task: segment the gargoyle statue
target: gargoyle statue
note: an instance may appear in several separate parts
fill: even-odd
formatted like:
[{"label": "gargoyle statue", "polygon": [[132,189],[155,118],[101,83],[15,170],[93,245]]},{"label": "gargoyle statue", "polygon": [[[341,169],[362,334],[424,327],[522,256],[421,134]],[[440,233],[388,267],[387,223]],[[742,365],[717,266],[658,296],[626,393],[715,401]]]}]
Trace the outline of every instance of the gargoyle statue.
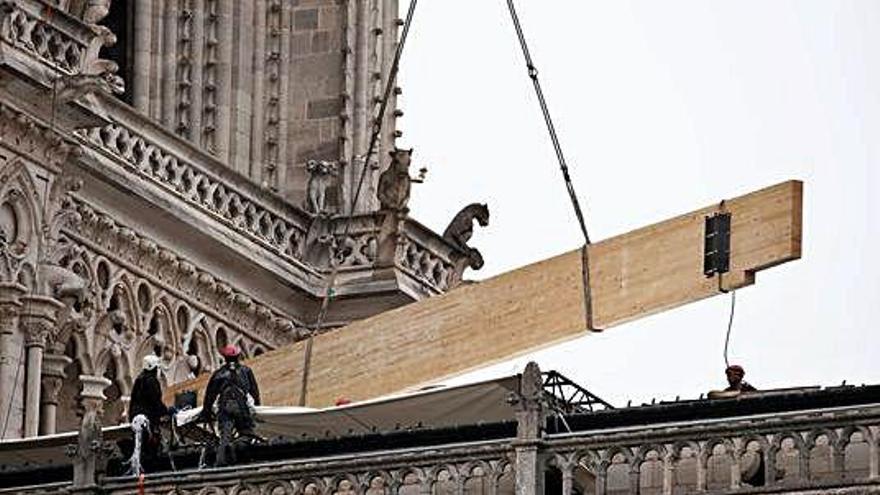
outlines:
[{"label": "gargoyle statue", "polygon": [[309,178],[307,184],[307,202],[306,207],[309,212],[319,215],[326,214],[328,210],[326,202],[327,196],[327,191],[333,187],[338,171],[336,164],[328,161],[308,160],[306,168],[309,173]]},{"label": "gargoyle statue", "polygon": [[82,304],[86,302],[89,294],[89,286],[88,281],[69,269],[54,263],[42,263],[39,268],[39,278],[41,281],[43,293],[61,300],[72,299],[77,303]]},{"label": "gargoyle statue", "polygon": [[377,194],[381,209],[399,211],[404,213],[408,212],[407,204],[410,196],[411,182],[422,183],[428,169],[420,168],[420,175],[416,178],[409,177],[409,169],[413,149],[405,150],[396,148],[389,152],[391,163],[387,169],[380,175],[378,183]]},{"label": "gargoyle statue", "polygon": [[478,224],[483,227],[488,226],[489,222],[489,210],[487,204],[473,203],[463,208],[453,219],[443,233],[443,238],[451,243],[467,254],[469,259],[469,266],[473,269],[480,269],[484,263],[481,253],[475,248],[470,247],[468,243],[473,233],[473,221],[477,220]]},{"label": "gargoyle statue", "polygon": [[98,33],[90,43],[83,58],[83,64],[79,73],[63,76],[56,81],[54,90],[55,94],[54,98],[57,105],[77,99],[82,96],[99,92],[110,94],[120,94],[124,92],[125,86],[123,79],[117,74],[118,66],[114,61],[99,58],[100,49],[105,46],[113,46],[117,40],[116,36],[106,26],[92,26]]}]

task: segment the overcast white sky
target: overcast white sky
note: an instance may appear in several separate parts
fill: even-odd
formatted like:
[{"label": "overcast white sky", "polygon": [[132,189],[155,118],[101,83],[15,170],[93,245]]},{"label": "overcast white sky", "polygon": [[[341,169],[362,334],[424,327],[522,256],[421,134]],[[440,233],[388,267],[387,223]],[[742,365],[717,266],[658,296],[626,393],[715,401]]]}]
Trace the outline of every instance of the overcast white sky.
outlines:
[{"label": "overcast white sky", "polygon": [[[738,292],[730,359],[746,367],[746,379],[759,387],[880,383],[880,279],[880,199],[880,180],[880,1],[650,1],[518,0],[517,5],[594,241],[787,179],[805,180],[803,259],[758,274],[758,284]],[[489,202],[492,225],[476,233],[471,243],[484,253],[486,268],[469,276],[483,278],[576,248],[582,243],[503,0],[421,0],[401,72],[402,145],[415,147],[415,164],[429,166],[428,182],[413,189],[412,215],[439,231],[467,202]],[[556,368],[615,404],[692,397],[724,384],[722,353],[729,298],[718,297],[572,341],[493,368],[492,372],[518,370],[531,358],[547,369]]]}]

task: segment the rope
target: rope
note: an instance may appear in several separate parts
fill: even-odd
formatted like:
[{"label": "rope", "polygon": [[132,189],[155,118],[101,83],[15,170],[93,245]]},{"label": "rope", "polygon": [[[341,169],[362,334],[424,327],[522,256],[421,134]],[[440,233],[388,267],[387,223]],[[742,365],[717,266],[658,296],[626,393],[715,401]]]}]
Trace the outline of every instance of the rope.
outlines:
[{"label": "rope", "polygon": [[532,81],[549,135],[558,161],[565,185],[581,230],[587,245],[591,243],[581,208],[573,185],[570,177],[568,168],[544,95],[538,77],[538,71],[533,62],[527,44],[513,1],[507,0],[508,7],[525,60],[529,77]]},{"label": "rope", "polygon": [[[371,157],[375,151],[381,132],[382,126],[390,97],[399,69],[400,60],[408,35],[418,0],[412,0],[409,6],[399,41],[394,54],[378,112],[373,122],[373,127],[367,152],[364,156],[364,162],[355,191],[350,203],[349,214],[345,217],[349,220],[353,217],[357,202],[360,197]],[[305,346],[301,387],[299,398],[299,406],[306,406],[308,382],[313,346],[313,337],[319,333],[323,326],[333,294],[338,271],[339,263],[331,257],[331,272],[314,328],[308,335]],[[347,221],[344,227],[342,235],[343,240],[348,234],[353,222]]]},{"label": "rope", "polygon": [[736,298],[735,297],[736,291],[730,291],[731,297],[731,303],[727,328],[724,347],[724,351],[723,358],[724,356],[725,367],[729,367],[728,354],[729,343],[731,334],[732,327],[734,319]]}]

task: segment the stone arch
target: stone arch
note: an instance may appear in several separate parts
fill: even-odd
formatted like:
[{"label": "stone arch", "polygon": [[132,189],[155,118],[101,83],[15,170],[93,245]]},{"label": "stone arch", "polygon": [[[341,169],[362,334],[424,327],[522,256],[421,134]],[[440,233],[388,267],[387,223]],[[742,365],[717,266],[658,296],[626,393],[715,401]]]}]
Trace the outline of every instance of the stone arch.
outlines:
[{"label": "stone arch", "polygon": [[594,475],[601,460],[601,456],[592,450],[576,451],[574,457],[574,461],[586,469],[590,470]]},{"label": "stone arch", "polygon": [[602,453],[602,457],[600,463],[600,471],[604,471],[605,477],[605,494],[612,495],[630,493],[632,486],[632,473],[636,472],[635,456],[631,448],[620,446],[613,446]]},{"label": "stone arch", "polygon": [[641,445],[637,450],[634,457],[634,462],[638,463],[644,461],[646,455],[653,451],[657,453],[661,458],[665,458],[668,454],[666,446],[661,444],[652,443],[650,444]]},{"label": "stone arch", "polygon": [[142,335],[148,336],[152,336],[156,346],[161,348],[159,353],[165,361],[170,361],[177,355],[181,353],[180,349],[181,345],[178,331],[174,322],[174,313],[173,309],[174,305],[169,301],[167,296],[160,295],[149,312],[144,316],[143,320],[145,323]]},{"label": "stone arch", "polygon": [[811,480],[833,480],[839,478],[842,462],[838,460],[841,456],[837,432],[833,429],[827,428],[818,428],[810,431],[806,434],[804,444],[805,454],[807,458],[807,472]]},{"label": "stone arch", "polygon": [[392,486],[394,490],[398,495],[420,495],[422,486],[428,482],[427,475],[424,470],[418,467],[408,467],[396,472],[395,472],[392,478]]},{"label": "stone arch", "polygon": [[[42,221],[42,211],[40,198],[30,173],[21,161],[16,161],[6,167],[0,176],[0,232],[10,252],[17,256],[24,256],[29,253],[33,254],[39,251],[40,236]],[[10,277],[12,274],[4,274]]]},{"label": "stone arch", "polygon": [[467,462],[460,467],[461,484],[463,485],[464,493],[468,495],[486,495],[491,494],[494,476],[494,471],[490,464],[483,460],[473,460]]},{"label": "stone arch", "polygon": [[768,466],[770,458],[771,445],[767,438],[763,435],[757,434],[751,434],[740,439],[740,444],[737,449],[736,456],[740,464],[740,469],[741,483],[753,487],[766,485],[768,477]]},{"label": "stone arch", "polygon": [[[229,490],[229,495],[260,495],[261,491],[259,487],[251,482],[240,481]],[[222,490],[219,492],[222,494]]]},{"label": "stone arch", "polygon": [[460,474],[458,468],[451,464],[445,463],[431,468],[428,472],[428,482],[432,494],[437,495],[452,495],[456,493],[458,485],[460,482]]},{"label": "stone arch", "polygon": [[[384,495],[388,493],[390,488],[393,484],[393,478],[390,473],[384,470],[373,470],[364,474],[361,480],[361,493],[368,495]],[[380,483],[376,483],[377,479]]]},{"label": "stone arch", "polygon": [[216,486],[205,486],[198,491],[196,495],[226,495],[223,489]]},{"label": "stone arch", "polygon": [[634,468],[638,469],[639,475],[639,486],[640,494],[645,495],[660,495],[663,491],[667,454],[667,450],[665,446],[661,444],[648,444],[640,446],[635,457]]},{"label": "stone arch", "polygon": [[261,487],[260,494],[263,495],[293,495],[295,492],[295,488],[292,483],[285,480],[274,480],[265,484]]},{"label": "stone arch", "polygon": [[213,334],[215,347],[218,351],[224,346],[232,343],[232,336],[226,326],[221,324],[216,327]]},{"label": "stone arch", "polygon": [[332,495],[338,495],[360,493],[360,484],[356,476],[350,473],[339,473],[330,478],[327,484],[325,493]]},{"label": "stone arch", "polygon": [[497,464],[495,468],[495,473],[494,477],[495,489],[496,494],[501,495],[507,495],[515,493],[515,475],[514,464],[509,458],[502,458]]},{"label": "stone arch", "polygon": [[133,336],[141,334],[141,322],[140,313],[137,308],[137,303],[135,293],[135,287],[127,273],[120,270],[116,273],[115,280],[111,279],[110,288],[107,295],[104,309],[107,316],[112,312],[117,312],[116,315],[124,317],[124,322],[121,323],[125,330],[131,331]]},{"label": "stone arch", "polygon": [[735,448],[730,439],[724,438],[714,438],[705,443],[700,455],[700,462],[704,466],[706,487],[707,490],[728,489],[732,484],[732,466],[734,462]]},{"label": "stone arch", "polygon": [[[871,447],[874,441],[874,436],[869,428],[859,425],[852,425],[843,429],[838,440],[838,445],[839,451],[842,456],[842,475],[844,479],[854,479],[867,478],[870,473],[871,454],[870,453]],[[857,436],[861,438],[858,442],[853,442],[853,438]]]},{"label": "stone arch", "polygon": [[325,488],[326,484],[322,479],[315,477],[309,477],[302,480],[300,490],[298,495],[320,495],[326,492]]},{"label": "stone arch", "polygon": [[701,447],[696,441],[679,441],[672,444],[669,455],[672,466],[672,477],[673,493],[678,494],[696,492],[699,480]]},{"label": "stone arch", "polygon": [[575,489],[582,493],[587,494],[595,493],[596,489],[596,481],[600,456],[595,451],[589,450],[578,451],[572,452],[569,458],[571,465],[571,470]]},{"label": "stone arch", "polygon": [[102,292],[110,291],[113,277],[112,265],[108,260],[101,256],[96,256],[93,262],[94,264],[95,280],[99,288]]},{"label": "stone arch", "polygon": [[791,431],[777,433],[773,436],[770,447],[770,452],[772,453],[771,460],[774,464],[774,475],[776,481],[791,482],[795,482],[799,480],[804,479],[808,476],[807,465],[808,453],[806,449],[804,440],[800,433]]}]

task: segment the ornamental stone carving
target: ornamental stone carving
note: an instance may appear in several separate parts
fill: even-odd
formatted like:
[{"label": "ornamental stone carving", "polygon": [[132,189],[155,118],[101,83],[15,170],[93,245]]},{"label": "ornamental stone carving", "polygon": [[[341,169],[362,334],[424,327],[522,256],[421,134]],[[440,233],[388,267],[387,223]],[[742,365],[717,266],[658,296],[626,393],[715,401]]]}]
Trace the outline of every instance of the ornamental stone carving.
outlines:
[{"label": "ornamental stone carving", "polygon": [[489,210],[486,204],[473,203],[463,208],[453,219],[443,233],[443,238],[455,246],[467,255],[470,268],[477,270],[483,267],[484,262],[481,253],[475,248],[470,247],[468,243],[473,233],[473,222],[476,220],[480,226],[485,227],[489,225]]},{"label": "ornamental stone carving", "polygon": [[306,167],[309,177],[306,188],[307,192],[306,210],[317,215],[329,214],[327,199],[328,192],[332,190],[336,185],[336,178],[338,174],[338,168],[336,163],[322,160],[308,160]]}]

